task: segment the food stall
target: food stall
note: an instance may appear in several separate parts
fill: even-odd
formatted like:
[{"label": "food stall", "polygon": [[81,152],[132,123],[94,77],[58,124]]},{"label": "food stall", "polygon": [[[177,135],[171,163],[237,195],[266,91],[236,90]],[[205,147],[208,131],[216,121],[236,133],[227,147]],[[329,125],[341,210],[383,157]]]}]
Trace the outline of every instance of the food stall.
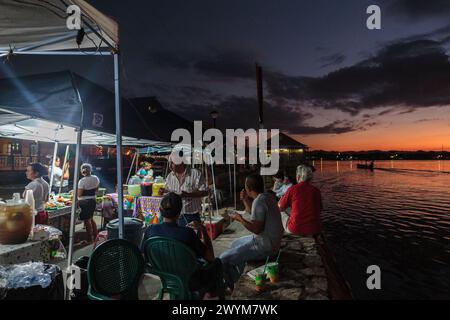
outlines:
[{"label": "food stall", "polygon": [[[0,90],[0,135],[7,137],[13,137],[17,139],[57,142],[61,144],[73,144],[114,145],[115,139],[115,122],[107,108],[114,103],[114,95],[109,91],[79,76],[66,71],[48,74],[44,74],[14,78],[0,79],[0,85],[4,90]],[[73,232],[76,219],[77,209],[74,205],[76,200],[72,194],[57,195],[46,204],[46,208],[49,214],[49,224],[62,231],[62,239],[65,244],[69,243],[67,251],[71,248],[70,241],[73,237]],[[41,250],[39,244],[22,243],[13,245],[7,248],[3,247],[0,251],[8,251],[8,259],[12,259],[13,251],[22,258],[37,259],[37,250]],[[123,136],[124,145],[137,146],[167,144],[148,139],[144,135],[142,139]],[[124,102],[124,106],[132,108],[126,112],[133,118],[133,124],[139,117],[133,108]],[[79,120],[83,112],[85,121],[83,136],[79,136]],[[75,159],[75,163],[79,163],[79,146]],[[18,83],[27,88],[26,93],[22,90]],[[124,132],[128,133],[129,126],[125,126]],[[74,176],[74,182],[78,181],[79,176]],[[78,170],[80,164],[73,166]],[[72,190],[78,187],[75,183]],[[134,130],[130,134],[137,134]],[[97,106],[99,102],[102,107]]]}]

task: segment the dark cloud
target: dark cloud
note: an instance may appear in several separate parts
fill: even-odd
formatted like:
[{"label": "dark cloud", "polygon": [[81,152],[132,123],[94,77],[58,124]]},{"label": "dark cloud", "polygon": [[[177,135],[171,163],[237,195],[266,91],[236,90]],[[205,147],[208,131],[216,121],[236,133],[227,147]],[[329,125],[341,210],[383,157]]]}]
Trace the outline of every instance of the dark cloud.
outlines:
[{"label": "dark cloud", "polygon": [[378,116],[382,116],[384,115],[393,113],[396,109],[395,108],[391,108],[386,110],[385,110],[378,113]]},{"label": "dark cloud", "polygon": [[[185,117],[191,120],[201,120],[207,124],[211,123],[209,112],[213,109],[219,111],[219,116],[217,120],[217,126],[222,129],[227,128],[235,129],[239,128],[246,129],[257,127],[258,123],[257,103],[255,98],[236,96],[230,96],[212,105],[208,104],[196,103],[176,106],[176,111],[180,113]],[[335,121],[327,125],[316,127],[304,124],[313,117],[312,113],[304,111],[298,107],[286,105],[280,105],[267,100],[264,104],[264,120],[266,128],[279,129],[290,134],[339,134],[363,129],[350,121]]]},{"label": "dark cloud", "polygon": [[436,118],[430,118],[428,119],[420,119],[413,122],[416,123],[420,123],[427,122],[438,121],[442,119]]},{"label": "dark cloud", "polygon": [[196,72],[202,75],[215,78],[225,78],[232,79],[236,78],[245,79],[255,78],[255,65],[251,58],[251,56],[240,52],[227,52],[223,54],[216,54],[210,57],[202,59],[194,63],[193,67]]},{"label": "dark cloud", "polygon": [[152,53],[148,59],[153,65],[164,68],[171,68],[181,70],[189,69],[193,61],[195,61],[196,57],[195,55],[184,52],[182,54],[171,51],[157,51]]},{"label": "dark cloud", "polygon": [[[439,16],[444,16],[450,14],[450,2],[447,0],[432,0],[428,1],[424,0],[382,0],[381,4],[386,6],[386,12],[393,14],[407,17],[412,19],[425,18]],[[383,6],[382,11],[383,13]]]},{"label": "dark cloud", "polygon": [[148,60],[154,65],[163,68],[170,68],[183,71],[190,70],[200,75],[219,80],[251,79],[255,79],[255,63],[256,55],[252,53],[235,51],[228,51],[222,52],[216,49],[212,49],[204,52],[186,53],[180,54],[172,52],[156,52],[151,55]]},{"label": "dark cloud", "polygon": [[[450,66],[449,57],[444,47],[446,39],[450,37],[450,25],[428,33],[384,44],[375,54],[370,55],[360,62],[349,67],[341,68],[320,77],[290,76],[264,66],[265,96],[264,121],[273,128],[283,129],[293,134],[343,133],[358,130],[366,130],[378,123],[365,121],[375,117],[390,114],[401,115],[411,113],[420,108],[450,104]],[[225,96],[216,94],[210,90],[193,86],[173,87],[171,94],[171,105],[179,108],[188,118],[209,121],[209,112],[214,108],[220,112],[218,123],[228,127],[244,128],[257,127],[257,105],[254,98],[233,95]],[[202,53],[172,54],[168,52],[154,54],[149,60],[163,68],[172,68],[185,71],[189,70],[198,75],[209,79],[230,82],[255,80],[255,54],[242,52],[222,51],[211,49]],[[354,117],[364,111],[373,110],[378,113],[362,115],[363,121],[347,122],[334,122],[318,127],[312,127],[307,124],[312,115],[308,110],[312,111],[316,108],[342,111]],[[329,48],[319,47],[315,49],[322,57],[323,67],[341,64],[346,57],[339,53],[333,53]]]},{"label": "dark cloud", "polygon": [[336,66],[341,64],[345,61],[345,57],[343,54],[339,53],[334,53],[336,54],[325,55],[327,56],[322,57],[319,59],[321,63],[322,63],[321,68],[325,68],[331,66]]},{"label": "dark cloud", "polygon": [[292,77],[277,73],[271,73],[265,77],[270,97],[282,97],[302,102],[303,104],[328,109],[337,109],[355,116],[363,110],[397,105],[412,108],[416,108],[441,105],[450,103],[450,65],[449,58],[440,42],[431,40],[418,40],[403,42],[391,43],[382,48],[376,55],[353,66],[340,69],[318,78]]}]

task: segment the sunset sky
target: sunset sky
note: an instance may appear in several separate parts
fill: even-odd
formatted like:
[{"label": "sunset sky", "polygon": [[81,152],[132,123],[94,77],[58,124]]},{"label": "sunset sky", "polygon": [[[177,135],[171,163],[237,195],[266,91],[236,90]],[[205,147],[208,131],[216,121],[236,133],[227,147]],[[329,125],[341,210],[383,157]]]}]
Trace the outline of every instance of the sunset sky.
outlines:
[{"label": "sunset sky", "polygon": [[[314,149],[335,150],[440,150],[442,145],[450,151],[450,1],[391,0],[297,1],[262,0],[142,1],[123,1],[91,0],[92,4],[119,22],[122,42],[123,94],[129,97],[156,95],[167,108],[191,120],[211,121],[209,114],[213,109],[219,111],[218,126],[222,128],[247,128],[257,126],[257,112],[255,76],[255,61],[263,66],[265,103],[265,127],[278,128]],[[69,69],[112,89],[112,61],[102,58],[50,58],[28,57],[16,57],[11,69],[18,75]],[[368,30],[366,26],[366,7],[377,3],[382,9],[382,30]]]}]

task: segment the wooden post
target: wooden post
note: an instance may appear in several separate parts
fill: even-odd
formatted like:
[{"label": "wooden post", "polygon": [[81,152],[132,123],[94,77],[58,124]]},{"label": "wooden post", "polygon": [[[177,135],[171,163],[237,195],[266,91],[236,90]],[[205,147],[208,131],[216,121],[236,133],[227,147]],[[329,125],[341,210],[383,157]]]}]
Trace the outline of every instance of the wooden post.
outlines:
[{"label": "wooden post", "polygon": [[[68,146],[67,144],[64,158],[62,174],[61,179],[59,190],[59,194],[61,194],[64,180],[64,175],[66,171],[68,168],[66,170],[66,165],[69,152],[69,144]],[[76,192],[76,190],[73,191]]]}]

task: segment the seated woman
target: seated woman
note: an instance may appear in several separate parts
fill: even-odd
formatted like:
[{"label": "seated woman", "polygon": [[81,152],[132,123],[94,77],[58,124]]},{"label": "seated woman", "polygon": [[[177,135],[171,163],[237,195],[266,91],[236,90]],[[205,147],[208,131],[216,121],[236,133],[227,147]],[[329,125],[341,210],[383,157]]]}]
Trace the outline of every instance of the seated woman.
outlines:
[{"label": "seated woman", "polygon": [[283,196],[291,186],[293,186],[296,182],[293,178],[287,175],[285,175],[281,186],[276,194],[277,198],[280,199],[283,197]]},{"label": "seated woman", "polygon": [[96,193],[98,189],[100,183],[98,177],[91,174],[92,170],[92,166],[87,163],[81,165],[81,173],[84,177],[79,181],[78,188],[78,195],[79,199],[78,204],[81,210],[79,218],[83,221],[87,232],[89,240],[93,243],[98,233],[96,224],[93,218],[96,206]]},{"label": "seated woman", "polygon": [[272,177],[273,182],[274,184],[271,190],[276,194],[279,192],[283,184],[283,181],[284,175],[282,172],[278,172],[277,174]]},{"label": "seated woman", "polygon": [[48,224],[48,215],[44,208],[45,204],[48,200],[49,194],[49,184],[43,180],[43,176],[45,176],[48,174],[48,170],[42,164],[38,163],[33,163],[28,165],[26,171],[26,178],[32,181],[26,186],[23,196],[25,197],[26,190],[32,190],[35,203],[35,208],[36,212],[35,224]]},{"label": "seated woman", "polygon": [[[204,225],[197,221],[193,221],[187,226],[179,226],[178,223],[182,208],[182,200],[180,196],[172,192],[163,197],[160,204],[160,212],[164,220],[162,224],[154,224],[149,226],[145,233],[143,243],[150,238],[159,236],[174,239],[184,243],[194,252],[199,259],[199,268],[192,276],[189,284],[191,291],[205,290],[214,296],[217,292],[217,287],[218,281],[224,281],[218,277],[222,274],[221,270],[222,266],[220,260],[215,258],[211,240]],[[195,231],[201,234],[203,241],[199,238]],[[205,265],[204,261],[208,262]]]}]

